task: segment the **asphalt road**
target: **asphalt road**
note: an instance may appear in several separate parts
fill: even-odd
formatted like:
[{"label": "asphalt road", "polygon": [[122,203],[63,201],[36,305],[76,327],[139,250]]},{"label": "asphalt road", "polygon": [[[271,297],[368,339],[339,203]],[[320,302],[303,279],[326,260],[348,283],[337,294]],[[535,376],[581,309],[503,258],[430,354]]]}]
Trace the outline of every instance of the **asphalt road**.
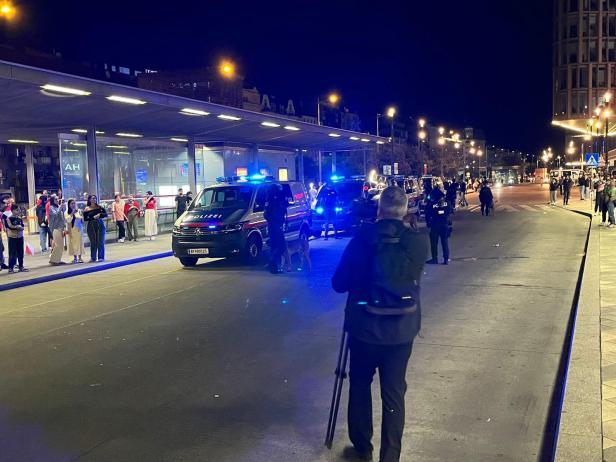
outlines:
[{"label": "asphalt road", "polygon": [[[210,262],[186,271],[170,258],[2,293],[0,307],[0,461],[184,461],[249,462],[336,461],[347,440],[344,408],[333,452],[325,450],[323,443],[345,298],[330,289],[330,276],[348,239],[312,242],[313,271],[273,276],[259,268],[248,268],[224,261]],[[538,206],[547,202],[547,191],[531,185],[496,190],[497,213],[488,219],[472,211],[458,211],[452,241],[452,265],[427,268],[423,283],[424,338],[416,341],[408,374],[407,417],[402,461],[528,461],[536,459],[588,226],[585,218],[561,209]]]}]

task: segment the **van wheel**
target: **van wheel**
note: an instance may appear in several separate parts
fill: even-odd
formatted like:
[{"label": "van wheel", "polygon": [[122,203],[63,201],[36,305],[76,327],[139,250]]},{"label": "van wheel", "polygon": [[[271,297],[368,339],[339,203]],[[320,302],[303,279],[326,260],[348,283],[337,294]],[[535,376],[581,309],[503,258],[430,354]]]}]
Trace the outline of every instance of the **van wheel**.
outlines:
[{"label": "van wheel", "polygon": [[192,257],[179,257],[179,259],[182,265],[186,267],[195,267],[198,261],[198,258]]},{"label": "van wheel", "polygon": [[252,264],[256,264],[260,259],[262,252],[262,241],[258,235],[253,234],[248,238],[245,249],[244,253],[244,257],[247,263]]}]

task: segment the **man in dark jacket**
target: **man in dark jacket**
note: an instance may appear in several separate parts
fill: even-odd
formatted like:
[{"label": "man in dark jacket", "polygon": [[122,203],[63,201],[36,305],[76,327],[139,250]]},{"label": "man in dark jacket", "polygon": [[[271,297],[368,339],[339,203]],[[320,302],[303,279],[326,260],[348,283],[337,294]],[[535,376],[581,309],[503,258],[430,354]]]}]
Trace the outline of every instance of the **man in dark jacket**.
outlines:
[{"label": "man in dark jacket", "polygon": [[421,313],[419,300],[417,300],[417,310],[411,314],[388,316],[371,314],[365,307],[366,301],[370,299],[371,285],[375,277],[372,270],[375,262],[377,243],[381,239],[398,242],[408,259],[407,275],[409,282],[414,281],[419,284],[427,251],[427,243],[424,235],[412,230],[403,220],[407,212],[408,200],[404,191],[392,185],[383,191],[380,198],[376,224],[363,224],[347,247],[332,279],[333,288],[338,293],[349,292],[345,313],[345,328],[349,333],[350,356],[350,384],[348,418],[349,434],[353,447],[345,448],[344,457],[359,460],[372,460],[372,409],[371,386],[376,369],[378,369],[383,403],[380,462],[399,462],[405,417],[406,370],[414,339],[421,327]]},{"label": "man in dark jacket", "polygon": [[490,212],[493,207],[493,196],[492,192],[490,188],[486,182],[484,182],[481,187],[479,195],[481,210],[482,215],[489,216]]},{"label": "man in dark jacket", "polygon": [[440,238],[443,254],[443,265],[449,264],[449,246],[448,241],[451,230],[451,215],[452,207],[450,202],[445,196],[442,185],[439,185],[432,190],[428,198],[426,213],[426,224],[430,230],[431,258],[425,263],[432,264],[438,264],[438,243]]},{"label": "man in dark jacket", "polygon": [[567,175],[562,182],[563,206],[564,205],[568,205],[569,200],[571,191],[573,185],[573,181],[569,175]]},{"label": "man in dark jacket", "polygon": [[550,195],[550,205],[554,206],[556,205],[557,191],[559,187],[559,183],[557,178],[556,177],[552,177],[550,181],[549,187]]}]

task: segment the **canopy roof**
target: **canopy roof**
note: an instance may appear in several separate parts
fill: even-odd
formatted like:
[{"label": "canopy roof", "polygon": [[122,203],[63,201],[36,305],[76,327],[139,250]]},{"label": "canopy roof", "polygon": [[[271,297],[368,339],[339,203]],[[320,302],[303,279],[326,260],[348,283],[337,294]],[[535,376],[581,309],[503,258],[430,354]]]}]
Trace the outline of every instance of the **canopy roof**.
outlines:
[{"label": "canopy roof", "polygon": [[[307,123],[273,114],[266,114],[115,84],[12,63],[0,60],[0,144],[10,139],[35,140],[42,144],[56,144],[58,133],[69,133],[74,129],[96,128],[109,136],[119,133],[135,133],[148,138],[168,139],[172,137],[192,138],[199,143],[240,143],[274,148],[334,151],[373,149],[376,142],[387,143],[386,138]],[[40,88],[45,85],[53,85],[89,93],[88,95],[74,95]],[[144,104],[132,104],[108,100],[109,95],[140,100]],[[209,113],[208,115],[187,115],[179,111],[186,108]],[[283,127],[295,127],[294,131]],[[240,119],[229,121],[229,117]]]}]

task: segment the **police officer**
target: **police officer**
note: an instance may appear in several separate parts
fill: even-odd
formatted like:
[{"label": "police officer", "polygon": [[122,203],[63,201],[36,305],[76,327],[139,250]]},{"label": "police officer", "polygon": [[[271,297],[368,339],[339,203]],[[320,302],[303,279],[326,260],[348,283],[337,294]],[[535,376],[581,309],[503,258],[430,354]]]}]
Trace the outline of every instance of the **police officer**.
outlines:
[{"label": "police officer", "polygon": [[573,184],[573,182],[570,176],[571,175],[567,175],[563,181],[562,185],[563,205],[568,205],[571,191]]},{"label": "police officer", "polygon": [[430,230],[431,253],[432,258],[425,263],[430,264],[438,264],[438,243],[440,238],[443,254],[443,264],[447,265],[449,261],[449,248],[448,241],[451,230],[451,223],[450,219],[452,208],[450,203],[445,196],[443,184],[439,183],[432,191],[428,197],[428,203],[426,213],[426,223]]},{"label": "police officer", "polygon": [[267,221],[270,251],[269,269],[272,274],[276,274],[282,272],[281,261],[286,246],[283,228],[286,220],[287,208],[287,202],[281,184],[273,184],[268,192],[268,196],[264,212],[264,216]]},{"label": "police officer", "polygon": [[336,221],[336,209],[338,196],[336,190],[328,184],[326,184],[323,192],[324,202],[325,228],[325,239],[323,240],[328,240],[329,231],[330,223],[333,227],[334,231],[334,238],[337,239],[338,237]]}]

